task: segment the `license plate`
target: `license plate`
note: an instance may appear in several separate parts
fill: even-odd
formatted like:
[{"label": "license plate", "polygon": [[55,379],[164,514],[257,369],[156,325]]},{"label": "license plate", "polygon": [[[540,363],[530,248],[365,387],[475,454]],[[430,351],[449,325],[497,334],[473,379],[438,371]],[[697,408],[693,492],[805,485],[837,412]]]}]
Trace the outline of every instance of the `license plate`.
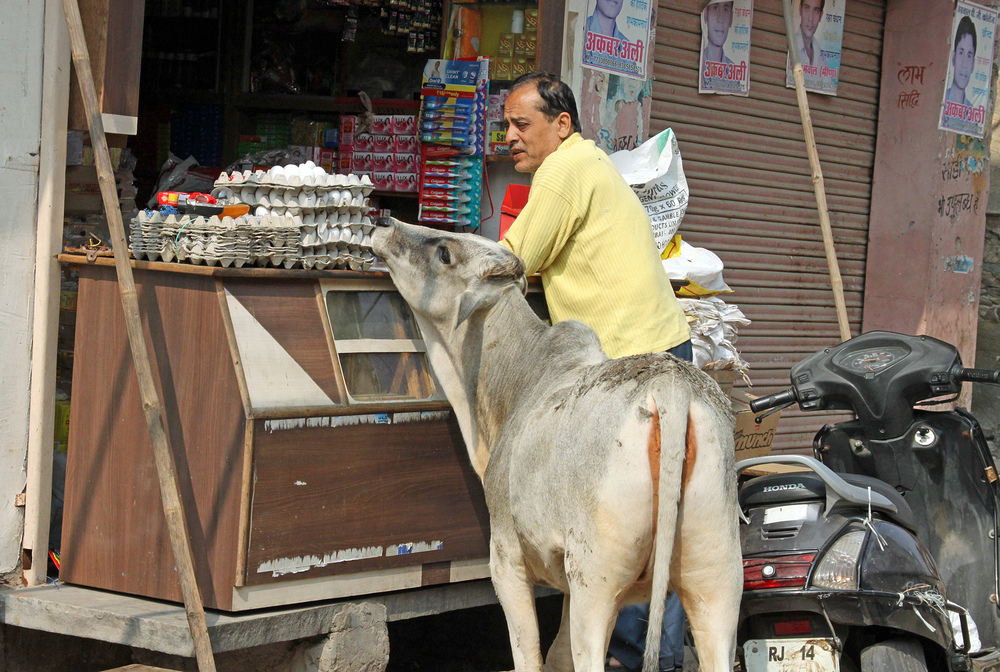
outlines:
[{"label": "license plate", "polygon": [[749,640],[744,645],[744,650],[747,672],[839,672],[839,663],[833,640],[821,638],[784,638]]}]

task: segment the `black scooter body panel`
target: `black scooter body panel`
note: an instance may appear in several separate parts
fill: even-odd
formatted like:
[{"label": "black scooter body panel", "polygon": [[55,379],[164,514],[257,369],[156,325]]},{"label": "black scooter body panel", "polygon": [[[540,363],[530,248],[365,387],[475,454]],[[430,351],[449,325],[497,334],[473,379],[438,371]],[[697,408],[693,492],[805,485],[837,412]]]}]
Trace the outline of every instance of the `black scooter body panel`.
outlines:
[{"label": "black scooter body panel", "polygon": [[[994,526],[994,490],[997,486],[988,481],[982,451],[988,451],[978,424],[972,416],[960,410],[955,413],[916,411],[911,427],[899,438],[887,441],[868,441],[859,422],[848,422],[821,429],[814,442],[814,450],[824,463],[836,472],[859,473],[880,479],[900,490],[912,510],[917,523],[917,535],[933,556],[947,591],[948,599],[968,609],[978,627],[980,639],[984,647],[1000,646],[1000,621],[996,606],[988,600],[994,589],[994,573],[982,570],[993,565],[995,539],[989,538]],[[926,437],[929,430],[937,439],[925,447],[918,442],[918,434]]]}]

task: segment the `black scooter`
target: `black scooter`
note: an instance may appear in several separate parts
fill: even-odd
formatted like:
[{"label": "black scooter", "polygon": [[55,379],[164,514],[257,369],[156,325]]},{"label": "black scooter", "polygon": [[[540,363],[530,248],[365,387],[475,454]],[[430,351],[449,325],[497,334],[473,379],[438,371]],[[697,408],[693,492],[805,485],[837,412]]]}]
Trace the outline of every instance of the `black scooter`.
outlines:
[{"label": "black scooter", "polygon": [[[857,419],[824,426],[814,438],[813,457],[790,454],[739,461],[742,548],[744,557],[744,589],[738,637],[745,672],[890,672],[1000,670],[1000,643],[998,514],[1000,510],[1000,482],[987,442],[975,417],[961,409],[936,411],[914,409],[916,404],[960,392],[963,381],[1000,383],[1000,371],[965,369],[955,347],[930,337],[871,332],[813,354],[791,369],[791,389],[755,400],[750,407],[756,413],[797,403],[802,410],[852,410]],[[782,463],[806,470],[752,477],[747,476],[764,463]]]}]

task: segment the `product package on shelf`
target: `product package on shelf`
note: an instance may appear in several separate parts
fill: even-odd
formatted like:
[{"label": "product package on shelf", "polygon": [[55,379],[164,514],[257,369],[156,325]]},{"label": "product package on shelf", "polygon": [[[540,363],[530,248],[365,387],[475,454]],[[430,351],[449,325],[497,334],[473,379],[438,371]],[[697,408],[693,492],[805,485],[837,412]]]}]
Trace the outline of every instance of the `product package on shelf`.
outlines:
[{"label": "product package on shelf", "polygon": [[428,223],[478,227],[481,220],[481,204],[484,161],[482,155],[461,155],[447,148],[425,145],[421,154],[422,174],[419,203],[419,220]]},{"label": "product package on shelf", "polygon": [[487,60],[454,60],[432,59],[427,62],[424,70],[418,136],[422,144],[418,169],[419,179],[419,220],[423,223],[478,227],[480,223],[481,198],[486,141],[485,132],[489,66]]},{"label": "product package on shelf", "polygon": [[403,114],[383,115],[378,114],[373,116],[371,133],[357,133],[357,117],[345,114],[341,119],[340,136],[341,140],[338,167],[339,172],[369,175],[375,190],[390,192],[418,192],[419,148],[417,130],[418,124],[416,115]]}]

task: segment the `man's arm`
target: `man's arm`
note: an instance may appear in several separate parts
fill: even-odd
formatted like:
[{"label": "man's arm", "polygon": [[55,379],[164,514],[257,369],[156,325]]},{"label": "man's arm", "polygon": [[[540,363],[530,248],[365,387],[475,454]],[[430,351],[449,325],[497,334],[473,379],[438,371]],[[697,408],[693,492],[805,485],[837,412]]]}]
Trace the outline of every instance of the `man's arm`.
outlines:
[{"label": "man's arm", "polygon": [[545,269],[553,263],[581,221],[580,216],[566,198],[543,185],[534,185],[531,190],[528,201],[507,232],[501,243],[510,249],[522,259],[526,266],[526,275],[531,275]]}]

